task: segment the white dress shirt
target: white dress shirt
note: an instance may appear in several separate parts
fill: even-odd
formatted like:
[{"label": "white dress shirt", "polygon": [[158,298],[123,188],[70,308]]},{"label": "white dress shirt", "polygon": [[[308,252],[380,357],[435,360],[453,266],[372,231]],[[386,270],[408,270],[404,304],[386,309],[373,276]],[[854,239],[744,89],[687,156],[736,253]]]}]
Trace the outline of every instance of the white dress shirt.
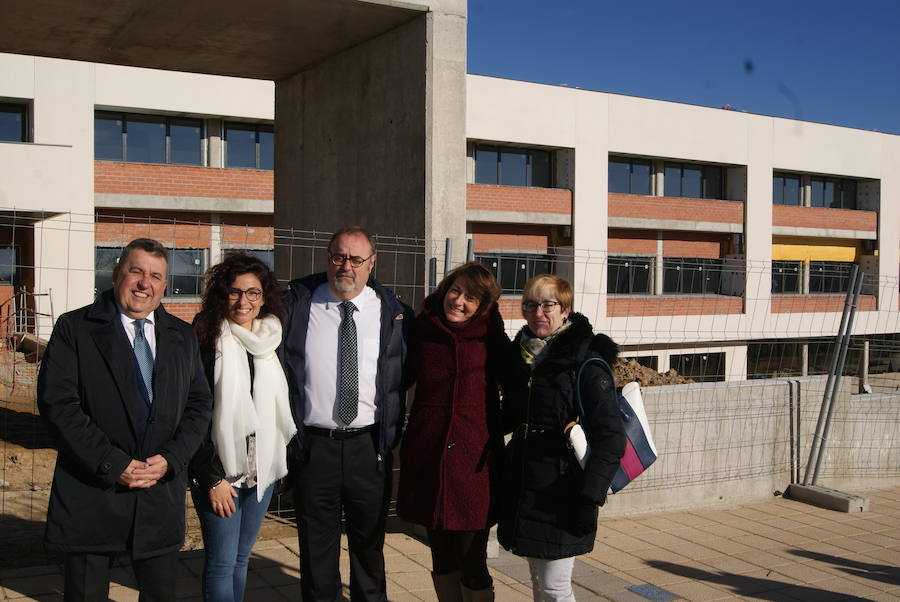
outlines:
[{"label": "white dress shirt", "polygon": [[[338,417],[337,387],[339,358],[338,333],[341,320],[340,299],[334,295],[326,282],[319,286],[312,295],[305,350],[306,360],[306,373],[305,392],[307,401],[304,418],[304,425],[332,429],[345,427]],[[358,311],[352,312],[357,331],[357,349],[359,384],[359,403],[357,416],[348,427],[356,428],[368,426],[375,423],[375,407],[377,364],[379,355],[381,320],[381,301],[371,287],[365,287],[357,297],[351,299]]]},{"label": "white dress shirt", "polygon": [[[155,327],[155,312],[151,312],[146,318],[143,327],[145,337],[150,347],[152,354],[155,360],[156,352]],[[134,325],[135,319],[128,316],[119,309],[119,315],[130,343],[133,349],[136,334]]]}]

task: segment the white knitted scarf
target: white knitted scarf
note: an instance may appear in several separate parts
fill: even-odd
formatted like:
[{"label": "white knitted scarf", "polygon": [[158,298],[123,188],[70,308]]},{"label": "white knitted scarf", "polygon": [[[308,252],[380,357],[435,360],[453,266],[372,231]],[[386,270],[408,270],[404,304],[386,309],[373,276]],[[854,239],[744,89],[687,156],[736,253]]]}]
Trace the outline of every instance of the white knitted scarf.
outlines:
[{"label": "white knitted scarf", "polygon": [[[282,327],[280,321],[273,316],[253,320],[251,331],[228,320],[224,321],[217,343],[214,373],[214,406],[212,420],[212,438],[226,474],[230,476],[247,475],[252,473],[247,454],[247,436],[256,434],[256,465],[257,497],[259,502],[269,484],[287,474],[286,444],[297,431],[290,409],[287,381],[275,352],[282,339]],[[252,390],[249,365],[247,359],[248,352],[252,355],[254,371]]]}]

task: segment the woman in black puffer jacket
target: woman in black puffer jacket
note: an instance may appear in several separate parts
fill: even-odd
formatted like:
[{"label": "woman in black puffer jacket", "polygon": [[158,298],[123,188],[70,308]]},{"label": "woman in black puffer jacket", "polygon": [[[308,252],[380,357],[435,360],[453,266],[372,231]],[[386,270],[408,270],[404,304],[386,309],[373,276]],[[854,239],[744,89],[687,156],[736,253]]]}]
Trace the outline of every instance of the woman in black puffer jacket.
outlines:
[{"label": "woman in black puffer jacket", "polygon": [[508,448],[498,533],[501,545],[529,561],[535,600],[572,600],[571,575],[575,556],[592,551],[596,534],[598,509],[603,504],[625,446],[624,430],[615,397],[615,383],[598,363],[587,364],[580,383],[586,422],[584,429],[591,452],[583,470],[574,455],[563,429],[578,416],[574,379],[579,366],[589,357],[603,357],[611,367],[617,356],[617,346],[607,335],[594,335],[590,323],[583,315],[571,312],[573,301],[572,286],[562,278],[544,274],[528,282],[523,293],[522,313],[527,323],[509,347],[507,388],[502,406],[505,427],[514,434]]}]

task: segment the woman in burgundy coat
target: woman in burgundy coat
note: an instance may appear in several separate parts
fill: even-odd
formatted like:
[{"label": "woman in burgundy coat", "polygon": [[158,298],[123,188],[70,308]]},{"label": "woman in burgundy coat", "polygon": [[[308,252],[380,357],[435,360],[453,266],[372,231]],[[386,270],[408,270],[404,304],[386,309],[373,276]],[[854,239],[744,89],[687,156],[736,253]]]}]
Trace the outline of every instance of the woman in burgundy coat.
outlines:
[{"label": "woman in burgundy coat", "polygon": [[497,305],[500,289],[491,273],[480,263],[470,262],[452,271],[426,300],[416,323],[417,347],[413,352],[418,364],[415,397],[400,452],[401,469],[398,498],[398,513],[403,519],[427,527],[431,549],[435,590],[440,601],[493,600],[492,580],[486,566],[486,547],[490,526],[496,522],[493,493],[499,476],[503,443],[498,396],[499,359],[508,342]]}]

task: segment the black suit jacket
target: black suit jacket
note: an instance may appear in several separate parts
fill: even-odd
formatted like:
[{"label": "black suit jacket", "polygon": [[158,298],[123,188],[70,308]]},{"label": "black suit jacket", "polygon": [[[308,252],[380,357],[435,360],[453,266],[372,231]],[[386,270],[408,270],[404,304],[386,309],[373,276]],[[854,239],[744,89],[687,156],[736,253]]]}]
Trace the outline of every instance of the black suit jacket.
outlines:
[{"label": "black suit jacket", "polygon": [[[184,535],[186,466],[206,433],[211,413],[211,398],[199,357],[196,338],[190,326],[159,307],[155,314],[156,352],[153,405],[148,409],[138,381],[138,368],[111,291],[104,292],[93,304],[65,314],[58,319],[43,359],[38,381],[38,407],[47,425],[57,439],[59,451],[48,511],[45,542],[49,550],[68,552],[114,552],[131,550],[133,558],[147,558],[181,548]],[[152,488],[130,490],[115,482],[133,458],[142,460],[156,454],[164,455],[171,471]]]}]

